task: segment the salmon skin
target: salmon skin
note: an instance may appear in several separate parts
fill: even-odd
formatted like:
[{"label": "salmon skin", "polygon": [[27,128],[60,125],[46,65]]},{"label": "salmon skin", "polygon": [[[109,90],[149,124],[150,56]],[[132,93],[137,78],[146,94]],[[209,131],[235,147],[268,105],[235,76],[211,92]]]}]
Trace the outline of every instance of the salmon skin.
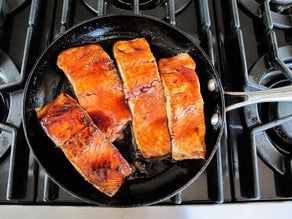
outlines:
[{"label": "salmon skin", "polygon": [[122,79],[126,95],[132,116],[132,123],[133,131],[136,143],[144,158],[160,157],[171,154],[171,144],[167,124],[167,117],[165,107],[165,99],[161,79],[159,75],[156,61],[152,53],[148,42],[143,38],[137,38],[137,39],[122,41],[118,41],[113,45],[113,50],[117,65],[119,71]]},{"label": "salmon skin", "polygon": [[122,156],[119,151],[115,148],[105,136],[105,134],[100,131],[89,116],[80,106],[75,99],[66,94],[61,93],[55,100],[41,108],[36,109],[37,116],[44,131],[51,139],[55,143],[57,147],[61,149],[67,158],[77,170],[84,178],[87,181],[100,191],[111,197],[117,192],[125,180],[127,176],[131,174],[131,168],[126,160]]},{"label": "salmon skin", "polygon": [[90,116],[101,131],[105,133],[112,142],[122,136],[122,131],[131,119],[131,114],[125,99],[122,83],[115,66],[113,62],[109,56],[100,45],[92,44],[78,47],[70,48],[61,52],[57,59],[57,65],[65,74],[72,85],[75,93],[81,106],[85,109]]},{"label": "salmon skin", "polygon": [[172,140],[172,156],[174,160],[193,159],[205,158],[206,151],[205,140],[205,132],[204,103],[200,91],[200,85],[198,77],[195,71],[196,64],[192,57],[186,53],[182,53],[173,57],[160,59],[158,63],[160,74],[163,82],[166,99],[166,107],[168,119],[168,124]]}]

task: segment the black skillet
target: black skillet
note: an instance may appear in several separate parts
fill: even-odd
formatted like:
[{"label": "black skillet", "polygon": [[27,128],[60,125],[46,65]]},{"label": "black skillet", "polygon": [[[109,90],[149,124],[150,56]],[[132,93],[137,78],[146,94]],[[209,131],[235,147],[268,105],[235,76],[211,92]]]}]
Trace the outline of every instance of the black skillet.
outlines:
[{"label": "black skillet", "polygon": [[[23,117],[23,123],[27,141],[38,162],[58,185],[75,196],[87,202],[104,206],[133,206],[150,205],[159,202],[180,192],[198,178],[208,165],[215,153],[222,133],[224,119],[225,115],[223,94],[219,78],[208,58],[196,42],[180,30],[166,23],[156,19],[144,16],[127,15],[107,16],[94,19],[81,24],[69,30],[53,42],[40,57],[30,74],[25,87]],[[101,193],[83,179],[61,152],[43,132],[36,118],[35,109],[52,101],[62,90],[74,95],[66,78],[56,65],[56,59],[58,54],[65,49],[72,47],[93,43],[99,43],[112,57],[112,44],[118,40],[136,38],[143,37],[147,39],[154,55],[157,59],[172,56],[182,52],[187,52],[193,57],[197,65],[196,70],[200,80],[201,90],[205,104],[206,139],[207,151],[206,160],[190,160],[175,162],[169,157],[146,160],[134,152],[130,130],[126,131],[124,141],[115,143],[122,153],[137,170],[122,186],[116,195],[110,198]]]}]

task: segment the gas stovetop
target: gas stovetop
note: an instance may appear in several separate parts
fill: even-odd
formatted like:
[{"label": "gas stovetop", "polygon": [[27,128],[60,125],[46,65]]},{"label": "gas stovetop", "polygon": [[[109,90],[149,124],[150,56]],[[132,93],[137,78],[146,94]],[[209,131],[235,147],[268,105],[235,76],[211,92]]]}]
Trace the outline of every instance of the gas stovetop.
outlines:
[{"label": "gas stovetop", "polygon": [[[69,194],[52,181],[43,168],[38,165],[24,138],[21,121],[23,88],[27,77],[38,57],[52,41],[69,28],[95,17],[116,14],[143,14],[159,18],[183,30],[199,43],[209,57],[220,75],[225,90],[240,91],[253,91],[291,85],[292,37],[292,23],[290,17],[292,7],[290,2],[280,3],[276,1],[213,1],[209,0],[197,1],[185,0],[181,1],[171,0],[152,1],[148,0],[122,1],[106,0],[102,1],[84,0],[43,1],[39,0],[25,1],[9,1],[1,0],[0,45],[0,203],[7,204],[82,205],[88,204]],[[226,203],[246,201],[281,200],[290,200],[292,196],[291,183],[292,177],[291,162],[292,142],[291,129],[292,123],[291,102],[256,104],[236,110],[227,113],[226,126],[217,153],[208,167],[198,179],[182,192],[167,200],[161,201],[160,205],[179,205],[205,203]],[[232,103],[232,99],[226,98],[227,105]]]},{"label": "gas stovetop", "polygon": [[[234,200],[263,200],[288,199],[292,196],[290,187],[291,181],[291,123],[291,102],[277,102],[275,103],[253,104],[238,111],[230,112],[227,118],[229,125],[228,133],[229,137],[229,147],[231,151],[233,165],[232,169],[234,190]],[[246,91],[262,90],[291,85],[291,21],[287,18],[291,12],[291,2],[283,5],[278,1],[231,1],[230,5],[233,9],[230,14],[232,20],[231,25],[227,28],[229,37],[225,37],[225,53],[226,61],[223,79],[226,89],[236,90],[240,87]],[[229,58],[227,54],[233,54]]]}]

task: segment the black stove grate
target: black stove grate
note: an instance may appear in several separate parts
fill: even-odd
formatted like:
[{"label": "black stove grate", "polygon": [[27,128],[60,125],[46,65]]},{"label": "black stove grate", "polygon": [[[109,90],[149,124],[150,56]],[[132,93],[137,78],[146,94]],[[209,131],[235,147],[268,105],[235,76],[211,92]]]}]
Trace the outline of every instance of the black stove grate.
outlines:
[{"label": "black stove grate", "polygon": [[112,13],[119,14],[143,14],[161,18],[161,19],[166,18],[173,20],[174,19],[174,15],[179,13],[182,11],[190,4],[191,0],[160,0],[135,0],[131,1],[117,0],[100,1],[90,0],[82,0],[89,8],[100,16],[104,14]]},{"label": "black stove grate", "polygon": [[[289,57],[289,45],[291,42],[291,29],[280,26],[275,20],[274,12],[270,10],[270,1],[239,1],[232,0],[228,2],[228,7],[221,9],[229,12],[222,19],[231,20],[230,25],[226,25],[226,20],[218,31],[224,33],[225,37],[222,46],[224,50],[224,68],[223,83],[226,90],[239,90],[252,91],[266,89],[268,88],[266,82],[271,71],[276,70],[287,83],[291,83],[291,70],[287,62],[291,57]],[[232,194],[234,201],[267,200],[284,200],[291,199],[292,195],[290,187],[291,183],[291,154],[286,155],[273,146],[275,142],[271,142],[268,132],[278,126],[289,123],[291,124],[291,114],[282,118],[274,119],[270,121],[265,121],[260,116],[259,108],[265,108],[267,104],[254,104],[242,109],[235,110],[227,114],[228,132],[229,141],[228,142],[231,156],[230,163],[232,178]],[[258,13],[256,17],[246,10],[249,6],[254,12]],[[227,99],[227,105],[233,100]],[[268,152],[268,158],[263,154]]]},{"label": "black stove grate", "polygon": [[[291,15],[291,9],[292,5],[291,1],[272,1],[266,0],[261,2],[254,0],[238,0],[239,3],[250,13],[254,16],[261,19],[265,16],[262,12],[266,10],[263,7],[269,7],[269,16],[270,22],[272,22],[275,27],[280,28],[287,29],[291,29],[292,27],[292,22],[290,17]],[[263,6],[262,2],[265,2]]]}]

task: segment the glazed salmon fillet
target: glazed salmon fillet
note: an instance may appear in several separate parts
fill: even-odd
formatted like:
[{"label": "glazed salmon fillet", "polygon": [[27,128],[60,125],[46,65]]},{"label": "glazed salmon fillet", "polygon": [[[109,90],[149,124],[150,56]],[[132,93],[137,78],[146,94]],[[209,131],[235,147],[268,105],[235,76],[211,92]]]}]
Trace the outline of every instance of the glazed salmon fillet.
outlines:
[{"label": "glazed salmon fillet", "polygon": [[198,77],[195,71],[196,65],[195,61],[186,53],[182,53],[173,57],[160,59],[159,62],[159,70],[164,86],[165,95],[167,100],[167,106],[168,124],[172,140],[172,156],[174,160],[193,159],[205,158],[206,149],[205,142],[205,131],[204,106],[204,102],[200,92],[200,85]]},{"label": "glazed salmon fillet", "polygon": [[66,94],[61,93],[55,100],[41,108],[36,108],[37,116],[44,131],[51,139],[55,143],[57,147],[61,149],[67,158],[83,177],[87,181],[100,191],[111,197],[115,194],[131,172],[131,168],[126,160],[122,156],[119,151],[115,148],[100,130],[96,126],[90,117],[80,106],[75,99]]},{"label": "glazed salmon fillet", "polygon": [[75,93],[81,106],[85,109],[98,127],[102,132],[106,133],[107,137],[113,141],[121,136],[122,131],[131,119],[131,115],[124,95],[122,83],[115,66],[113,62],[109,56],[100,45],[91,44],[89,45],[81,46],[67,49],[60,53],[57,59],[57,65],[65,74],[72,85]]},{"label": "glazed salmon fillet", "polygon": [[123,41],[119,41],[114,44],[113,50],[117,65],[122,78],[126,96],[132,116],[132,123],[133,131],[136,143],[143,156],[146,158],[159,157],[171,154],[171,144],[170,137],[167,125],[167,118],[165,106],[165,99],[161,79],[159,75],[156,61],[150,49],[148,42],[143,38],[138,38],[136,39]]}]

